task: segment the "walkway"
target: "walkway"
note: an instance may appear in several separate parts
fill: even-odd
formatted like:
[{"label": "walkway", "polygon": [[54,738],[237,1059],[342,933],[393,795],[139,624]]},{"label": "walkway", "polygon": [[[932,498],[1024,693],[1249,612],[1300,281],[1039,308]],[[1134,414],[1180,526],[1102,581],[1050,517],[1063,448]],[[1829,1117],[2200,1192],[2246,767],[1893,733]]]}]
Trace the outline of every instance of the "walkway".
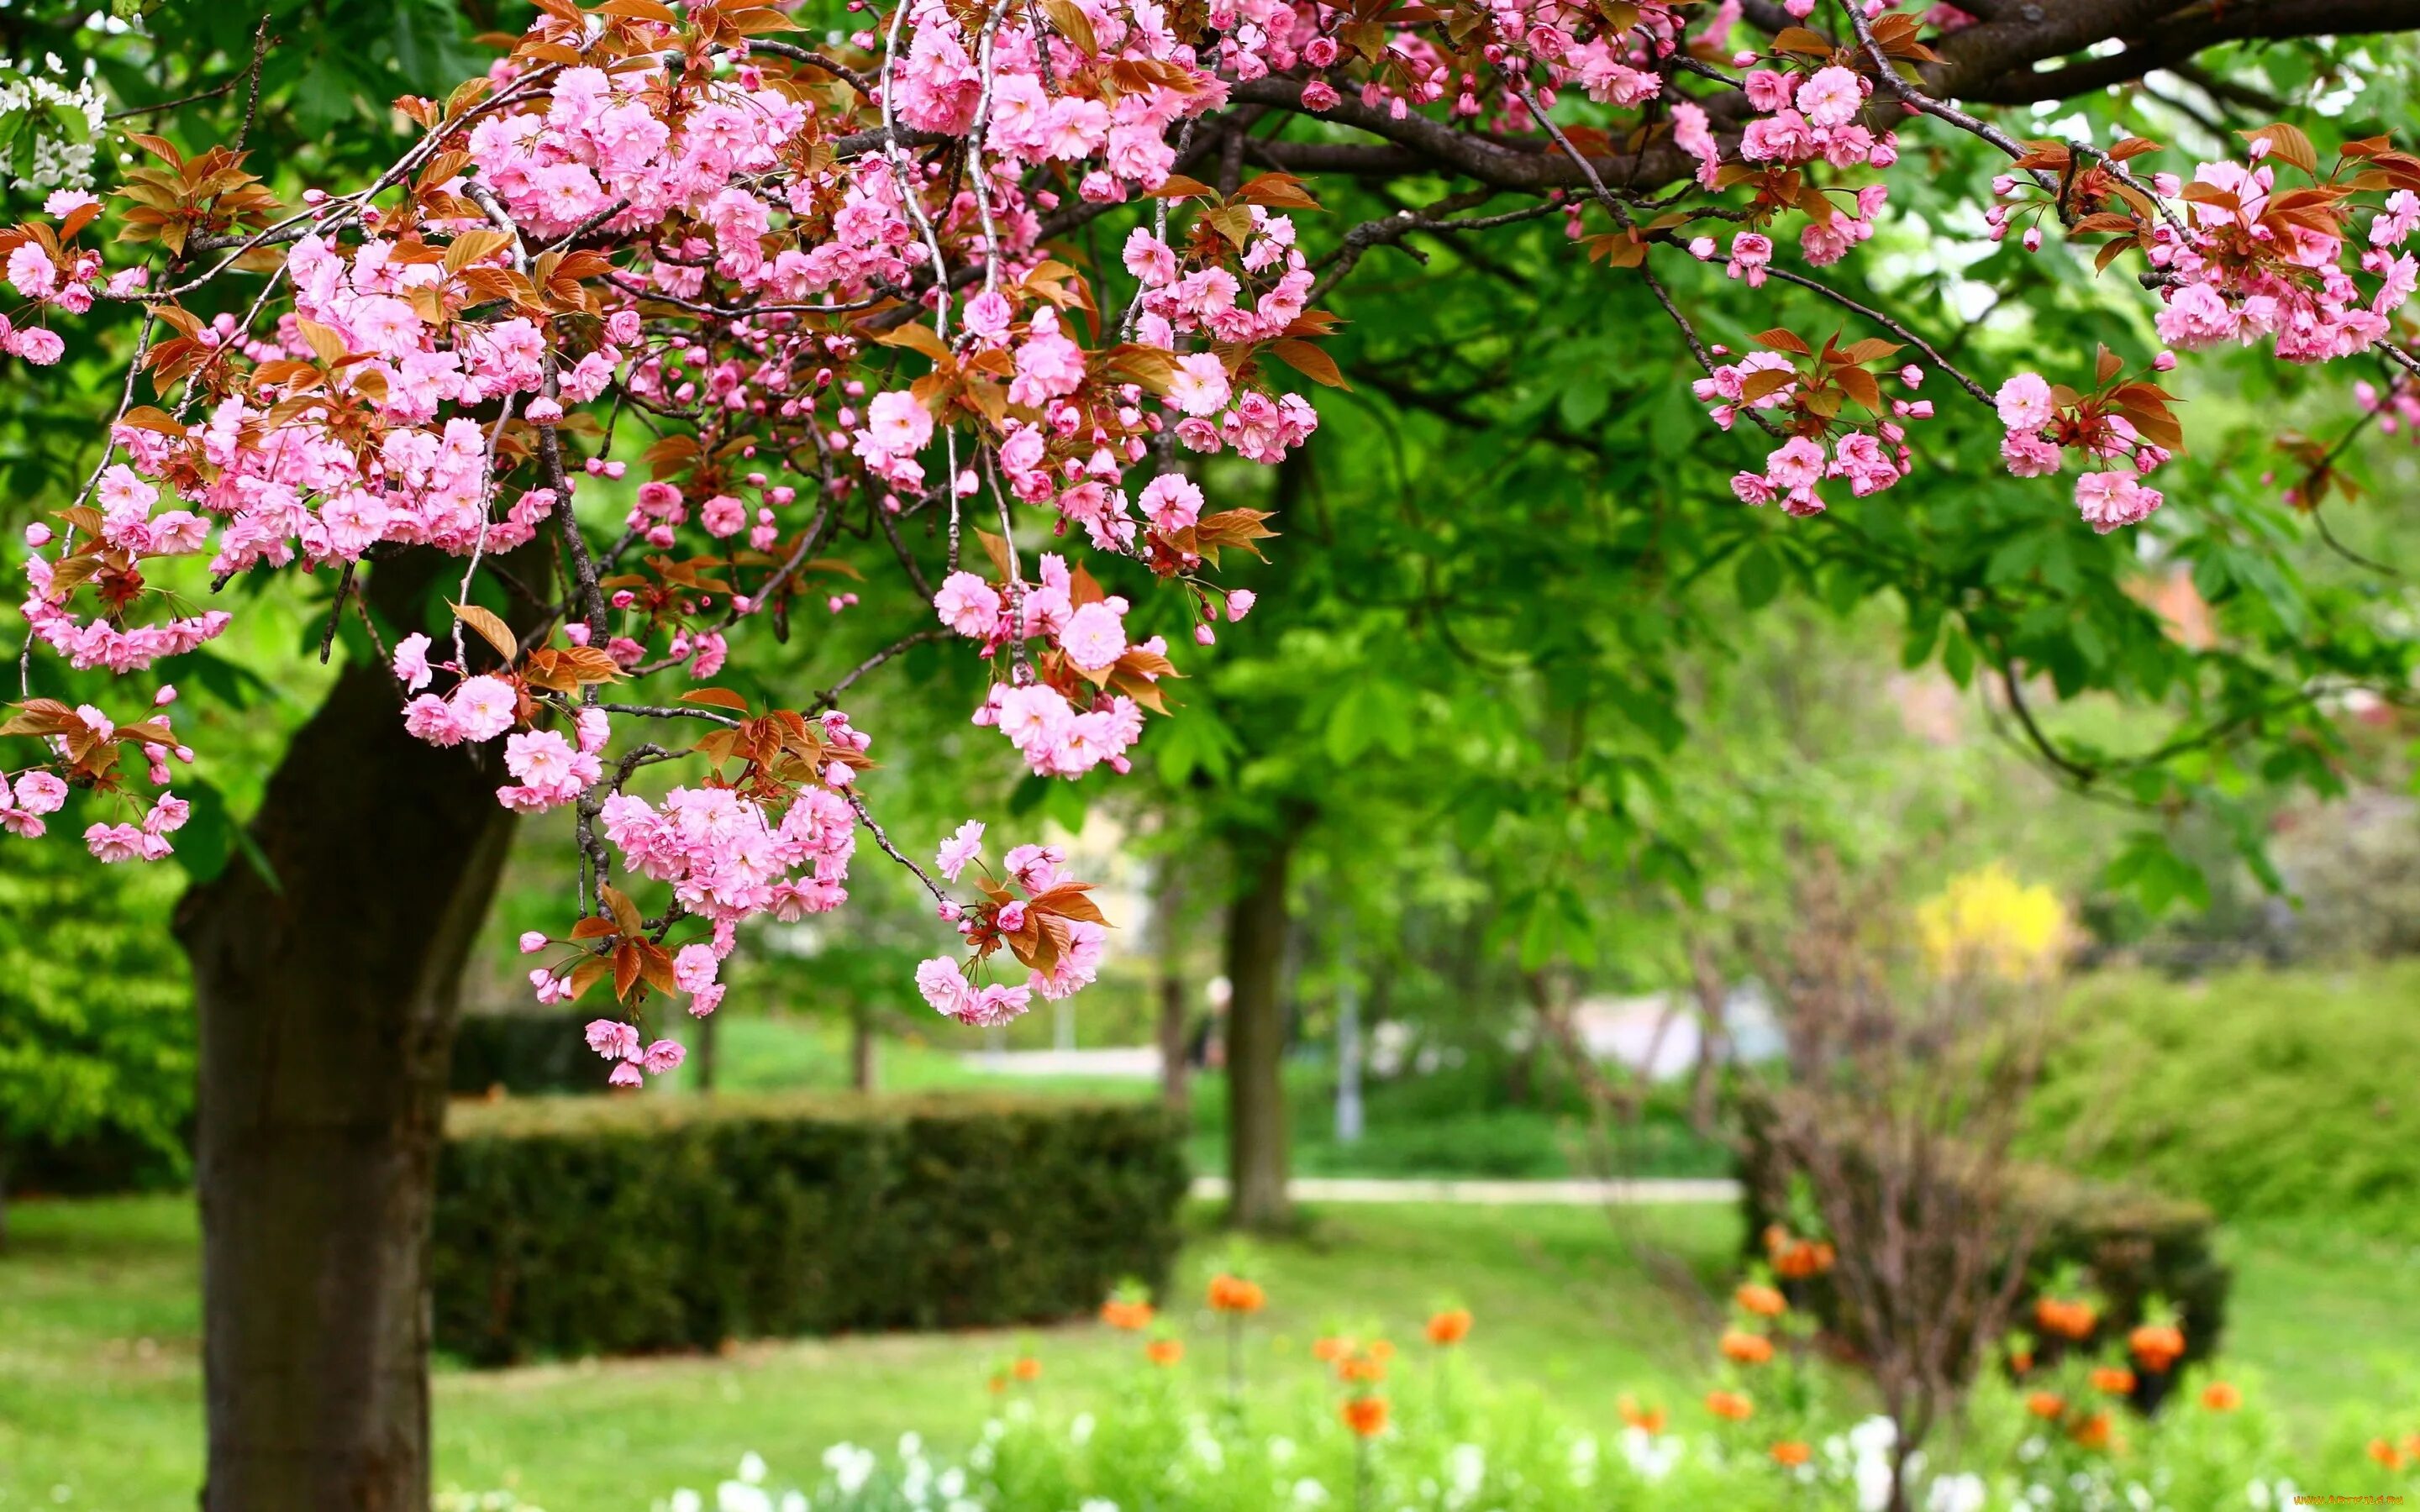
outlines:
[{"label": "walkway", "polygon": [[[1733,1203],[1741,1199],[1740,1183],[1730,1179],[1544,1180],[1406,1180],[1347,1178],[1294,1178],[1289,1183],[1289,1196],[1305,1203],[1450,1203],[1478,1205],[1627,1205]],[[1222,1177],[1195,1177],[1190,1193],[1196,1199],[1223,1200],[1228,1196],[1228,1181]]]}]

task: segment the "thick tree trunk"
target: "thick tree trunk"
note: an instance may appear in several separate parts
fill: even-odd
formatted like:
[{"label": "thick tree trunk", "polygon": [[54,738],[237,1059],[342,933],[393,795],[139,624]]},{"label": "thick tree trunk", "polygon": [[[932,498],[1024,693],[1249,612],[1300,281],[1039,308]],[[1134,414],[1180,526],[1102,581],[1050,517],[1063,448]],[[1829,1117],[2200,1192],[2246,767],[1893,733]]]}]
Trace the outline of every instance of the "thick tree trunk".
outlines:
[{"label": "thick tree trunk", "polygon": [[1285,1227],[1292,1219],[1287,1195],[1288,1140],[1280,1071],[1285,1027],[1281,993],[1288,922],[1286,889],[1292,838],[1276,836],[1236,849],[1240,887],[1230,906],[1227,971],[1233,991],[1228,1011],[1226,1069],[1229,1094],[1231,1208],[1228,1221],[1235,1227],[1264,1231]]},{"label": "thick tree trunk", "polygon": [[[176,928],[193,962],[200,1030],[197,1171],[203,1229],[204,1368],[209,1436],[204,1512],[424,1512],[430,1503],[427,1257],[431,1201],[459,978],[504,857],[513,824],[473,752],[432,748],[405,734],[394,683],[380,669],[349,667],[273,774],[253,830],[275,883],[240,859],[182,901]],[[380,569],[389,592],[411,588],[410,559]]]}]

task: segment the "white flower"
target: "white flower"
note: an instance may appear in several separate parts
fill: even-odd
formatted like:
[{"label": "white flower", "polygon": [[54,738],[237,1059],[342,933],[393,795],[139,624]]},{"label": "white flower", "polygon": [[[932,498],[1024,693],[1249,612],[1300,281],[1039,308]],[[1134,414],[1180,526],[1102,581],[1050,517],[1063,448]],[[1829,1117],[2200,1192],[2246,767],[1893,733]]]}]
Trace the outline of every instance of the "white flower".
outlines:
[{"label": "white flower", "polygon": [[744,1453],[739,1462],[737,1473],[738,1480],[752,1485],[760,1484],[765,1480],[768,1471],[766,1461],[753,1450]]},{"label": "white flower", "polygon": [[703,1499],[696,1491],[684,1488],[675,1489],[673,1495],[670,1505],[671,1512],[703,1512]]},{"label": "white flower", "polygon": [[1330,1498],[1325,1487],[1315,1479],[1305,1477],[1295,1482],[1291,1492],[1292,1498],[1296,1504],[1304,1506],[1316,1506],[1326,1504]]},{"label": "white flower", "polygon": [[1116,1503],[1101,1498],[1088,1498],[1081,1504],[1078,1512],[1121,1512]]},{"label": "white flower", "polygon": [[1927,1512],[1981,1512],[1987,1502],[1986,1485],[1979,1475],[1969,1473],[1937,1479],[1931,1486],[1926,1503]]},{"label": "white flower", "polygon": [[1088,1443],[1095,1428],[1095,1420],[1090,1412],[1078,1413],[1069,1425],[1068,1436],[1071,1443],[1078,1446]]},{"label": "white flower", "polygon": [[772,1498],[761,1488],[737,1481],[723,1481],[717,1488],[717,1512],[774,1512]]}]

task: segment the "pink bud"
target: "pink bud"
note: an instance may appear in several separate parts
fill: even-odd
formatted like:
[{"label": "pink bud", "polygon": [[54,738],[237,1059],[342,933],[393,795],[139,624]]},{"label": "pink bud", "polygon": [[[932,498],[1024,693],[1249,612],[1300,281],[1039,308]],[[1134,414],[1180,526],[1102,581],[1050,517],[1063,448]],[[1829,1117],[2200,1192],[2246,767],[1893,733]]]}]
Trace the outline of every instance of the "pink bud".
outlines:
[{"label": "pink bud", "polygon": [[521,953],[528,954],[536,953],[545,949],[549,939],[541,931],[528,931],[519,936],[519,948]]},{"label": "pink bud", "polygon": [[2163,373],[2173,371],[2179,363],[2174,351],[2163,350],[2154,357],[2151,364],[2154,370]]},{"label": "pink bud", "polygon": [[2024,233],[2022,239],[2024,250],[2030,253],[2038,251],[2042,243],[2042,234],[2039,227],[2030,227]]},{"label": "pink bud", "polygon": [[175,702],[178,696],[178,691],[174,685],[163,685],[154,693],[154,707],[165,707]]},{"label": "pink bud", "polygon": [[50,544],[54,537],[51,527],[36,521],[26,526],[23,533],[28,548],[39,548]]}]

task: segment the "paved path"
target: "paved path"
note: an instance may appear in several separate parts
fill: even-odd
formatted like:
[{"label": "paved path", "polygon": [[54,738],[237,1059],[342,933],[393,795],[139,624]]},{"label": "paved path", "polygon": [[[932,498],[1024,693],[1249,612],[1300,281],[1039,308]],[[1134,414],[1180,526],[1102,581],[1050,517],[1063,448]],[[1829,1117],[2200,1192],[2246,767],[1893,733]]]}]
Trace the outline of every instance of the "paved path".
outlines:
[{"label": "paved path", "polygon": [[[1728,1179],[1556,1180],[1535,1180],[1355,1179],[1351,1178],[1295,1178],[1289,1182],[1290,1197],[1311,1203],[1450,1203],[1479,1205],[1630,1205],[1737,1202],[1742,1193],[1737,1181]],[[1220,1201],[1228,1196],[1228,1181],[1221,1177],[1195,1177],[1190,1193],[1197,1198]]]}]

